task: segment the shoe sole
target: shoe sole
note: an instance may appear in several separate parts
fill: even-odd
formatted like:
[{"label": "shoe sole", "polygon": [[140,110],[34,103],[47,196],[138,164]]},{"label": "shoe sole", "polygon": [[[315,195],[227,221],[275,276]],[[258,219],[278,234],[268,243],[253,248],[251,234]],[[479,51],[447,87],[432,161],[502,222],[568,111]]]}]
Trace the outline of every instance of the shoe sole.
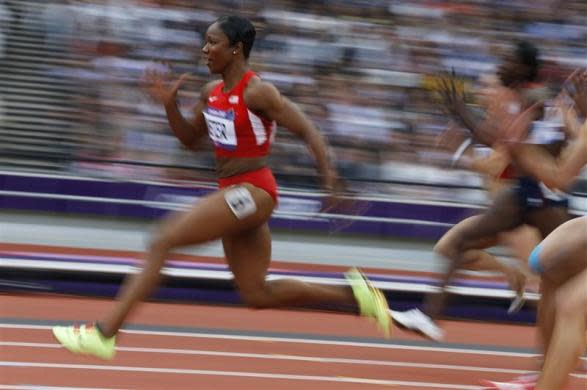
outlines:
[{"label": "shoe sole", "polygon": [[396,318],[394,317],[393,312],[394,311],[390,310],[390,317],[393,324],[394,325],[399,328],[405,331],[416,334],[420,336],[425,339],[436,342],[437,343],[439,343],[443,340],[438,340],[430,336],[426,333],[422,331],[417,329],[411,328],[405,325]]}]

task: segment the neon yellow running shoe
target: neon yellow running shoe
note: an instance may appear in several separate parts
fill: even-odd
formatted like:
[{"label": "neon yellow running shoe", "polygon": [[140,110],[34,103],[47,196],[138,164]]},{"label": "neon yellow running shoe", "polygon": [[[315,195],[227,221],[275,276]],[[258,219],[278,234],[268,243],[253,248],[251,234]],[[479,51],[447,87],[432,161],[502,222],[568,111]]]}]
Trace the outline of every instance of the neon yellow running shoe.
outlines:
[{"label": "neon yellow running shoe", "polygon": [[362,316],[373,318],[377,321],[378,326],[386,338],[391,337],[391,319],[389,314],[387,300],[381,291],[373,286],[363,274],[358,269],[353,267],[346,272],[345,276],[349,283],[356,299]]},{"label": "neon yellow running shoe", "polygon": [[60,344],[73,353],[78,354],[82,354],[94,356],[102,359],[109,360],[113,359],[115,354],[115,336],[106,339],[95,326],[91,326],[87,327],[82,325],[81,327],[69,326],[56,326],[52,328],[53,334]]}]

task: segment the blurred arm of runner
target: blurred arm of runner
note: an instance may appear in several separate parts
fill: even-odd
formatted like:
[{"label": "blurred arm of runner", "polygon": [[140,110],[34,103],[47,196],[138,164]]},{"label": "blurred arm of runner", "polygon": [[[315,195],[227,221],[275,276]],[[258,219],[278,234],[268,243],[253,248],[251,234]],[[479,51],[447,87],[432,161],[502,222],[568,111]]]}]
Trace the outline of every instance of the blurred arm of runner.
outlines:
[{"label": "blurred arm of runner", "polygon": [[160,70],[150,69],[146,71],[141,82],[144,90],[154,101],[163,105],[165,109],[168,121],[171,129],[175,135],[184,146],[189,149],[194,150],[199,146],[201,140],[207,133],[207,129],[204,117],[202,111],[206,106],[209,93],[219,81],[212,81],[204,85],[200,93],[200,97],[194,109],[194,117],[192,122],[185,119],[179,109],[177,103],[177,94],[180,88],[189,78],[189,74],[186,73],[180,76],[177,80],[173,81],[165,74]]},{"label": "blurred arm of runner", "polygon": [[556,159],[550,154],[543,149],[536,145],[528,144],[514,144],[510,149],[512,158],[527,172],[534,177],[542,181],[546,186],[563,190],[568,189],[582,169],[587,163],[587,122],[586,120],[580,129],[578,137],[566,148],[559,159]]},{"label": "blurred arm of runner", "polygon": [[451,116],[457,120],[461,125],[470,130],[476,142],[492,147],[501,140],[514,138],[519,139],[517,135],[507,133],[506,129],[510,128],[511,123],[518,117],[521,111],[522,104],[520,98],[516,92],[508,88],[503,87],[497,88],[493,91],[492,96],[487,98],[488,103],[485,118],[477,118],[467,106],[464,86],[460,85],[454,76],[448,77],[440,77],[438,82],[439,86],[438,91],[442,99],[445,108]]},{"label": "blurred arm of runner", "polygon": [[260,81],[252,83],[247,89],[246,94],[247,106],[254,112],[256,111],[269,120],[273,120],[279,125],[286,128],[299,137],[307,144],[316,161],[318,170],[321,175],[323,187],[330,193],[337,190],[338,180],[336,172],[331,163],[328,151],[328,146],[318,130],[314,125],[298,106],[287,98],[281,95],[275,86],[267,82]]},{"label": "blurred arm of runner", "polygon": [[569,78],[565,83],[564,87],[565,91],[569,97],[573,100],[577,114],[581,116],[584,120],[587,119],[587,70],[576,70]]},{"label": "blurred arm of runner", "polygon": [[560,96],[557,100],[556,107],[562,118],[563,122],[564,130],[567,135],[569,139],[574,139],[579,136],[581,127],[579,119],[575,110],[571,104],[566,103],[564,97]]},{"label": "blurred arm of runner", "polygon": [[[565,84],[565,91],[574,103],[574,109],[568,109],[565,116],[566,122],[571,121],[572,127],[579,116],[584,117],[584,123],[577,129],[566,129],[567,133],[574,135],[574,139],[557,159],[536,145],[517,143],[513,143],[506,145],[513,159],[527,172],[540,180],[550,188],[567,189],[573,183],[583,167],[587,164],[587,107],[587,71],[575,71],[569,78]],[[528,127],[526,122],[530,120],[525,111],[512,125],[513,133],[521,133],[521,128]]]},{"label": "blurred arm of runner", "polygon": [[555,105],[563,121],[565,131],[569,138],[573,139],[579,136],[581,125],[580,117],[587,119],[587,70],[575,70],[563,84],[563,89],[556,99]]},{"label": "blurred arm of runner", "polygon": [[489,148],[482,148],[490,151],[482,156],[478,155],[477,150],[473,144],[471,139],[467,137],[464,130],[451,123],[447,127],[445,131],[437,138],[436,145],[453,153],[451,166],[468,169],[488,176],[497,177],[502,173],[510,161],[509,154],[502,145],[496,145],[495,149]]}]

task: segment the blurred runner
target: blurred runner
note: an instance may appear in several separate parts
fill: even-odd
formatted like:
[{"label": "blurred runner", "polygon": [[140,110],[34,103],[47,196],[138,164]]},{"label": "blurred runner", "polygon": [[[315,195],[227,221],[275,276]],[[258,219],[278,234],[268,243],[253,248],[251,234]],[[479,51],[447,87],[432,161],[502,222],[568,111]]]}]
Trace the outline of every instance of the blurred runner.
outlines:
[{"label": "blurred runner", "polygon": [[[514,165],[516,183],[512,186],[501,190],[496,194],[490,207],[472,222],[460,227],[459,233],[444,247],[442,255],[447,259],[448,266],[440,285],[440,293],[428,294],[423,312],[418,309],[411,310],[398,316],[393,313],[394,320],[400,325],[436,340],[432,335],[441,333],[436,322],[446,305],[447,287],[457,270],[465,268],[471,259],[466,256],[467,251],[478,248],[478,243],[524,225],[534,226],[543,238],[568,219],[568,200],[564,193],[551,191],[518,165]],[[476,141],[497,149],[500,141],[524,139],[526,130],[511,127],[523,111],[532,120],[544,117],[544,102],[549,96],[548,90],[537,82],[540,61],[538,50],[531,44],[523,42],[516,45],[513,51],[504,58],[498,72],[501,85],[494,93],[488,104],[485,118],[479,121],[467,107],[463,89],[453,77],[441,80],[440,91],[448,112],[463,126],[470,130]],[[545,128],[541,122],[533,124],[534,133],[529,137],[557,156],[565,142],[565,135],[558,129]],[[549,329],[541,329],[549,325],[542,317],[545,311],[541,309],[538,320],[545,346],[548,342]]]},{"label": "blurred runner", "polygon": [[[572,371],[587,347],[585,335],[587,330],[587,215],[563,224],[542,241],[533,251],[528,260],[531,267],[541,278],[545,286],[541,299],[553,303],[547,306],[552,309],[545,315],[551,322],[544,364],[541,374],[537,376],[530,376],[507,383],[485,382],[490,388],[506,390],[559,390],[564,388]],[[514,143],[510,145],[511,156],[527,171],[551,187],[565,190],[569,189],[576,177],[587,163],[587,106],[587,70],[574,74],[567,83],[566,94],[574,104],[565,111],[568,125],[576,134],[576,139],[565,151],[562,158],[558,161],[538,148],[529,145]],[[583,118],[583,126],[577,126],[580,122],[578,118]],[[526,126],[522,122],[519,127]]]}]

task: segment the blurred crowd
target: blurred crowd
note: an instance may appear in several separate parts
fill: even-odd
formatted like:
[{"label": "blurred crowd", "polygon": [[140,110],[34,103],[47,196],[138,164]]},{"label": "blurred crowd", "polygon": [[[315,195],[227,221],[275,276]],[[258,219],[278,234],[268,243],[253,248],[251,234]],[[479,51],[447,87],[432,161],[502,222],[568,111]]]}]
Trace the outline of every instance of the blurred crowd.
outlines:
[{"label": "blurred crowd", "polygon": [[[176,75],[189,71],[193,76],[180,94],[184,114],[189,115],[201,85],[211,77],[201,59],[200,51],[206,27],[220,15],[238,13],[253,19],[258,31],[250,62],[253,69],[301,106],[327,136],[343,176],[371,180],[462,181],[462,176],[447,176],[444,169],[435,168],[446,154],[436,147],[436,138],[448,121],[426,86],[430,76],[451,69],[474,85],[481,75],[493,73],[502,55],[518,39],[530,40],[540,48],[544,63],[542,79],[556,89],[573,68],[587,67],[587,3],[583,0],[470,0],[466,1],[426,0],[397,1],[393,0],[227,0],[205,1],[171,0],[54,0],[40,1],[0,0],[0,138],[14,160],[38,160],[58,149],[59,169],[75,172],[100,172],[110,176],[154,178],[205,177],[203,171],[214,166],[210,150],[194,153],[183,150],[168,129],[162,108],[149,101],[139,89],[139,79],[148,66],[161,66]],[[314,171],[313,161],[300,142],[279,128],[270,164],[284,181],[302,185]],[[183,166],[205,168],[191,171],[176,168]],[[124,164],[104,163],[100,160],[128,162]]]}]

